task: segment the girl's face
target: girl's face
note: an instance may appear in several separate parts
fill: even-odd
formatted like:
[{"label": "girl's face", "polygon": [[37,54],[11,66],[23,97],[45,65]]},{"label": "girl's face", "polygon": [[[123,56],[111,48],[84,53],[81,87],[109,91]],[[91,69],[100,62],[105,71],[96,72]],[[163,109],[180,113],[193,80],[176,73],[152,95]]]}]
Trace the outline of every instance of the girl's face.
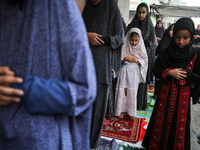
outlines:
[{"label": "girl's face", "polygon": [[174,37],[174,40],[176,44],[179,48],[183,48],[189,44],[191,37],[190,32],[187,30],[181,30],[179,31],[178,31]]},{"label": "girl's face", "polygon": [[162,22],[160,21],[158,21],[157,26],[159,28],[163,27],[162,26]]},{"label": "girl's face", "polygon": [[169,35],[172,39],[173,35],[173,32],[174,24],[169,31]]},{"label": "girl's face", "polygon": [[147,10],[146,7],[139,7],[137,13],[138,19],[141,21],[145,19],[147,14]]},{"label": "girl's face", "polygon": [[97,5],[102,1],[100,0],[90,0],[93,4],[93,5]]},{"label": "girl's face", "polygon": [[130,42],[131,46],[136,46],[139,42],[139,36],[137,35],[132,35],[134,36],[130,37]]}]

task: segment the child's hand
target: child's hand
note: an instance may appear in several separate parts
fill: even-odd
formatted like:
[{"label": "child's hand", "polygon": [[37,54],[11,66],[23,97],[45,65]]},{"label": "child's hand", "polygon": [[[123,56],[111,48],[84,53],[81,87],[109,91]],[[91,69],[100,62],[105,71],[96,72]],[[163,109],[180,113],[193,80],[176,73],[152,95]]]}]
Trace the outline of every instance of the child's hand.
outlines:
[{"label": "child's hand", "polygon": [[167,75],[170,76],[171,76],[178,80],[181,80],[187,77],[186,74],[187,72],[182,70],[182,68],[177,68],[170,70]]},{"label": "child's hand", "polygon": [[131,54],[127,56],[126,59],[126,60],[130,62],[134,62],[136,59],[134,55],[135,54]]}]

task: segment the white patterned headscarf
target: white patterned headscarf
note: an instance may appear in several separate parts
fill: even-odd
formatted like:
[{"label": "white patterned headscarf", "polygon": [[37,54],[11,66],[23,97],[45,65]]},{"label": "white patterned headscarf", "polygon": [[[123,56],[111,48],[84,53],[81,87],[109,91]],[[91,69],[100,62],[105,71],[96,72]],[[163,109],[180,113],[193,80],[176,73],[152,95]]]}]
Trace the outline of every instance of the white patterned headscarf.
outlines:
[{"label": "white patterned headscarf", "polygon": [[[146,78],[148,65],[148,58],[146,50],[143,39],[141,34],[141,30],[137,28],[131,28],[128,32],[125,37],[124,45],[122,47],[122,55],[121,59],[124,59],[122,58],[126,57],[131,54],[134,54],[136,58],[140,63],[141,64],[140,69],[141,74],[142,78],[143,81],[141,82],[146,82]],[[136,46],[132,46],[130,43],[130,36],[132,32],[135,32],[139,34],[139,41],[137,45]]]}]

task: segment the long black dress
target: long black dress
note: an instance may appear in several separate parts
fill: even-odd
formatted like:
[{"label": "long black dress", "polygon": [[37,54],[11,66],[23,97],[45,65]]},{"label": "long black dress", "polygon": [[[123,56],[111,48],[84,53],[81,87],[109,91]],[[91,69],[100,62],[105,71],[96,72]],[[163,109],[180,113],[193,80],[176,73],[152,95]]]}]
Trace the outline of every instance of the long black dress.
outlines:
[{"label": "long black dress", "polygon": [[[184,48],[178,48],[175,44],[173,39],[169,48],[164,50],[160,52],[155,64],[154,70],[155,74],[161,81],[161,86],[158,97],[156,101],[152,115],[142,144],[146,149],[153,150],[169,149],[184,150],[190,150],[190,107],[191,89],[191,85],[195,84],[200,82],[200,50],[196,49],[192,47],[193,39],[191,38],[190,43]],[[190,31],[192,37],[194,28],[192,26],[191,20],[188,18],[183,18],[175,24],[174,31],[174,36],[179,30],[183,30],[185,29]],[[167,76],[167,74],[170,70],[175,68],[181,68],[187,72],[187,77],[182,80],[178,80],[170,76]]]}]

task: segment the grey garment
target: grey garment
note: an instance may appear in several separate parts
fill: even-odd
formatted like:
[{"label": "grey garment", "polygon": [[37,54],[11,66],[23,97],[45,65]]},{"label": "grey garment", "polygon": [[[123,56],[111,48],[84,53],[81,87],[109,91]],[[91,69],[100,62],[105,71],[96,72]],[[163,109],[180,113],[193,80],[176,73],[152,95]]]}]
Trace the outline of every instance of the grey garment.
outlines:
[{"label": "grey garment", "polygon": [[109,95],[108,102],[107,111],[107,115],[110,116],[115,116],[115,106],[116,108],[115,103],[115,94],[116,88],[117,78],[116,78],[114,79],[113,79],[111,87],[110,85]]},{"label": "grey garment", "polygon": [[91,125],[90,142],[90,148],[96,148],[100,145],[101,139],[101,134],[103,125],[106,112],[107,105],[108,101],[108,98],[110,86],[108,85],[99,83],[98,85],[97,83],[97,96],[95,102],[93,103],[92,118]]},{"label": "grey garment", "polygon": [[97,82],[111,85],[112,83],[112,78],[111,71],[114,70],[119,70],[120,68],[121,56],[121,46],[123,45],[124,41],[124,33],[122,21],[122,18],[120,14],[120,11],[116,3],[116,1],[112,0],[102,0],[96,7],[89,1],[87,2],[82,14],[87,30],[87,32],[93,32],[102,35],[102,40],[104,36],[105,37],[109,38],[110,42],[109,44],[105,44],[101,46],[94,46],[90,45],[92,52],[94,60],[96,70]]},{"label": "grey garment", "polygon": [[137,110],[145,110],[147,107],[147,84],[145,83],[140,83],[138,88],[137,97]]}]

